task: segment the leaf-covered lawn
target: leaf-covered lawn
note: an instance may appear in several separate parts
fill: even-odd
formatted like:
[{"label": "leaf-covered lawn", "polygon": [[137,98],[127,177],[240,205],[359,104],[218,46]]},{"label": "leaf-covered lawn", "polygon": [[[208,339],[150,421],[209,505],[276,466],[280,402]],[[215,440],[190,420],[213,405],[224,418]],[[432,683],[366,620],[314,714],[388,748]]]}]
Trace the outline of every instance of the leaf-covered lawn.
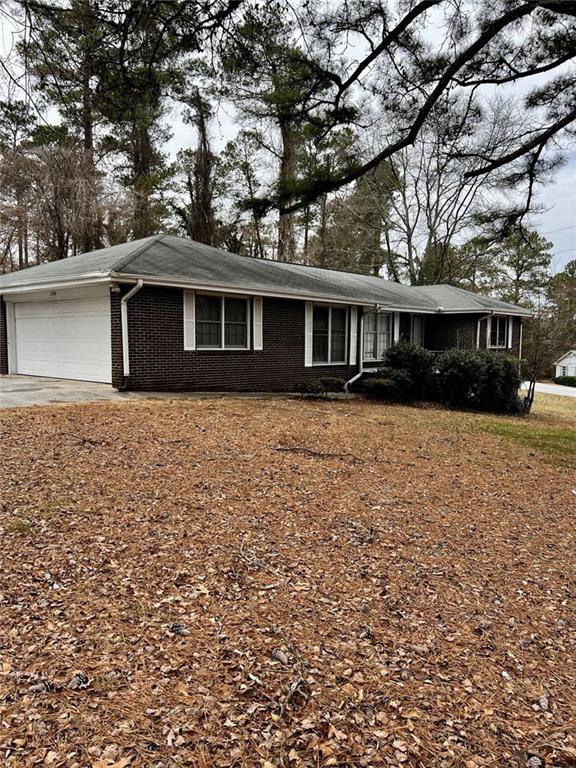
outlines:
[{"label": "leaf-covered lawn", "polygon": [[[576,630],[574,622],[576,482],[573,471],[515,440],[484,433],[479,416],[351,401],[228,400],[112,403],[1,411],[0,762],[8,768],[33,765],[100,768],[198,766],[424,766],[428,767],[525,766],[531,755],[554,767],[576,764]],[[535,412],[535,425],[554,418]]]}]

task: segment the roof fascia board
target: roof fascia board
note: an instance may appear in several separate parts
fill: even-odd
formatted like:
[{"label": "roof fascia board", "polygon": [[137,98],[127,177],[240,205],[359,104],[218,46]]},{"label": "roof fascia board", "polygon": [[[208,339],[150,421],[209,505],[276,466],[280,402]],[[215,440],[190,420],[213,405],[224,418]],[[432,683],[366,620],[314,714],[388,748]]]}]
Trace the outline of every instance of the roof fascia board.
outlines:
[{"label": "roof fascia board", "polygon": [[7,295],[21,293],[26,293],[61,288],[83,286],[89,284],[110,283],[111,279],[109,273],[95,273],[79,277],[77,276],[67,278],[61,278],[57,280],[51,279],[37,280],[33,283],[16,284],[12,286],[5,287],[0,286],[0,295]]}]

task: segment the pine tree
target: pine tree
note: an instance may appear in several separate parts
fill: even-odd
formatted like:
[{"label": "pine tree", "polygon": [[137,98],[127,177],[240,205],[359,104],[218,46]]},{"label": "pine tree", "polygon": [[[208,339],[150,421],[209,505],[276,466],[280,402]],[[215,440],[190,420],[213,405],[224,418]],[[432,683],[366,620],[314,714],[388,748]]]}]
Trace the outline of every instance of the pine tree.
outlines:
[{"label": "pine tree", "polygon": [[536,304],[538,300],[545,292],[550,279],[549,273],[551,261],[551,253],[552,243],[546,240],[536,232],[520,230],[507,238],[493,249],[493,261],[498,270],[494,290],[500,298],[511,303],[529,306]]},{"label": "pine tree", "polygon": [[101,118],[97,71],[102,67],[105,33],[97,13],[98,3],[94,0],[70,0],[70,4],[65,6],[53,3],[32,3],[26,7],[33,33],[20,42],[20,52],[30,73],[35,79],[38,91],[46,102],[58,109],[69,136],[79,140],[84,156],[82,161],[85,209],[81,229],[77,234],[79,251],[88,251],[101,246],[103,238],[102,223],[98,217],[99,207],[96,200],[98,182],[95,157],[95,128]]}]

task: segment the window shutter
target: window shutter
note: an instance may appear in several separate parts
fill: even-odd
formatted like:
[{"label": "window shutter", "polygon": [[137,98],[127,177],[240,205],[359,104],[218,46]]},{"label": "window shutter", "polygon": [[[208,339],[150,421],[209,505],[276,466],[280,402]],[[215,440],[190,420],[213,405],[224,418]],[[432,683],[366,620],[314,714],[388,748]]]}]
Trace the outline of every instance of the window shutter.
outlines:
[{"label": "window shutter", "polygon": [[399,342],[400,336],[400,313],[395,311],[394,315],[393,336],[393,343],[395,344]]},{"label": "window shutter", "polygon": [[304,364],[306,368],[312,366],[313,358],[313,304],[309,302],[305,302],[305,359]]},{"label": "window shutter", "polygon": [[507,345],[508,349],[512,349],[513,333],[513,325],[514,319],[510,316],[506,318],[507,325],[508,335]]},{"label": "window shutter", "polygon": [[262,297],[254,297],[253,302],[253,350],[263,350],[263,302]]},{"label": "window shutter", "polygon": [[350,325],[350,337],[349,360],[349,364],[353,366],[356,365],[357,351],[357,321],[358,311],[356,306],[351,306]]},{"label": "window shutter", "polygon": [[195,294],[191,291],[184,291],[184,350],[195,350],[196,346],[195,329]]}]

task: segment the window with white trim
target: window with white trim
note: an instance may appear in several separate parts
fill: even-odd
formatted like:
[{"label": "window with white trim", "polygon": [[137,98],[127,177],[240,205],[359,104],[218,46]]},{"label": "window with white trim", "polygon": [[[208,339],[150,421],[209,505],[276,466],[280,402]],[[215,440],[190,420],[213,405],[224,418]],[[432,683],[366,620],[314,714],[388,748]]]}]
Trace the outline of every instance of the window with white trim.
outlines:
[{"label": "window with white trim", "polygon": [[508,324],[509,318],[506,316],[492,316],[490,319],[489,344],[489,348],[496,349],[506,349],[508,346]]},{"label": "window with white trim", "polygon": [[387,313],[375,312],[369,312],[364,315],[363,348],[363,359],[366,361],[378,361],[383,359],[385,351],[391,346],[392,336],[392,315]]},{"label": "window with white trim", "polygon": [[249,300],[245,298],[196,294],[195,303],[195,323],[196,349],[247,349],[248,343]]},{"label": "window with white trim", "polygon": [[347,308],[318,305],[314,305],[312,309],[312,364],[346,364],[348,314]]}]

